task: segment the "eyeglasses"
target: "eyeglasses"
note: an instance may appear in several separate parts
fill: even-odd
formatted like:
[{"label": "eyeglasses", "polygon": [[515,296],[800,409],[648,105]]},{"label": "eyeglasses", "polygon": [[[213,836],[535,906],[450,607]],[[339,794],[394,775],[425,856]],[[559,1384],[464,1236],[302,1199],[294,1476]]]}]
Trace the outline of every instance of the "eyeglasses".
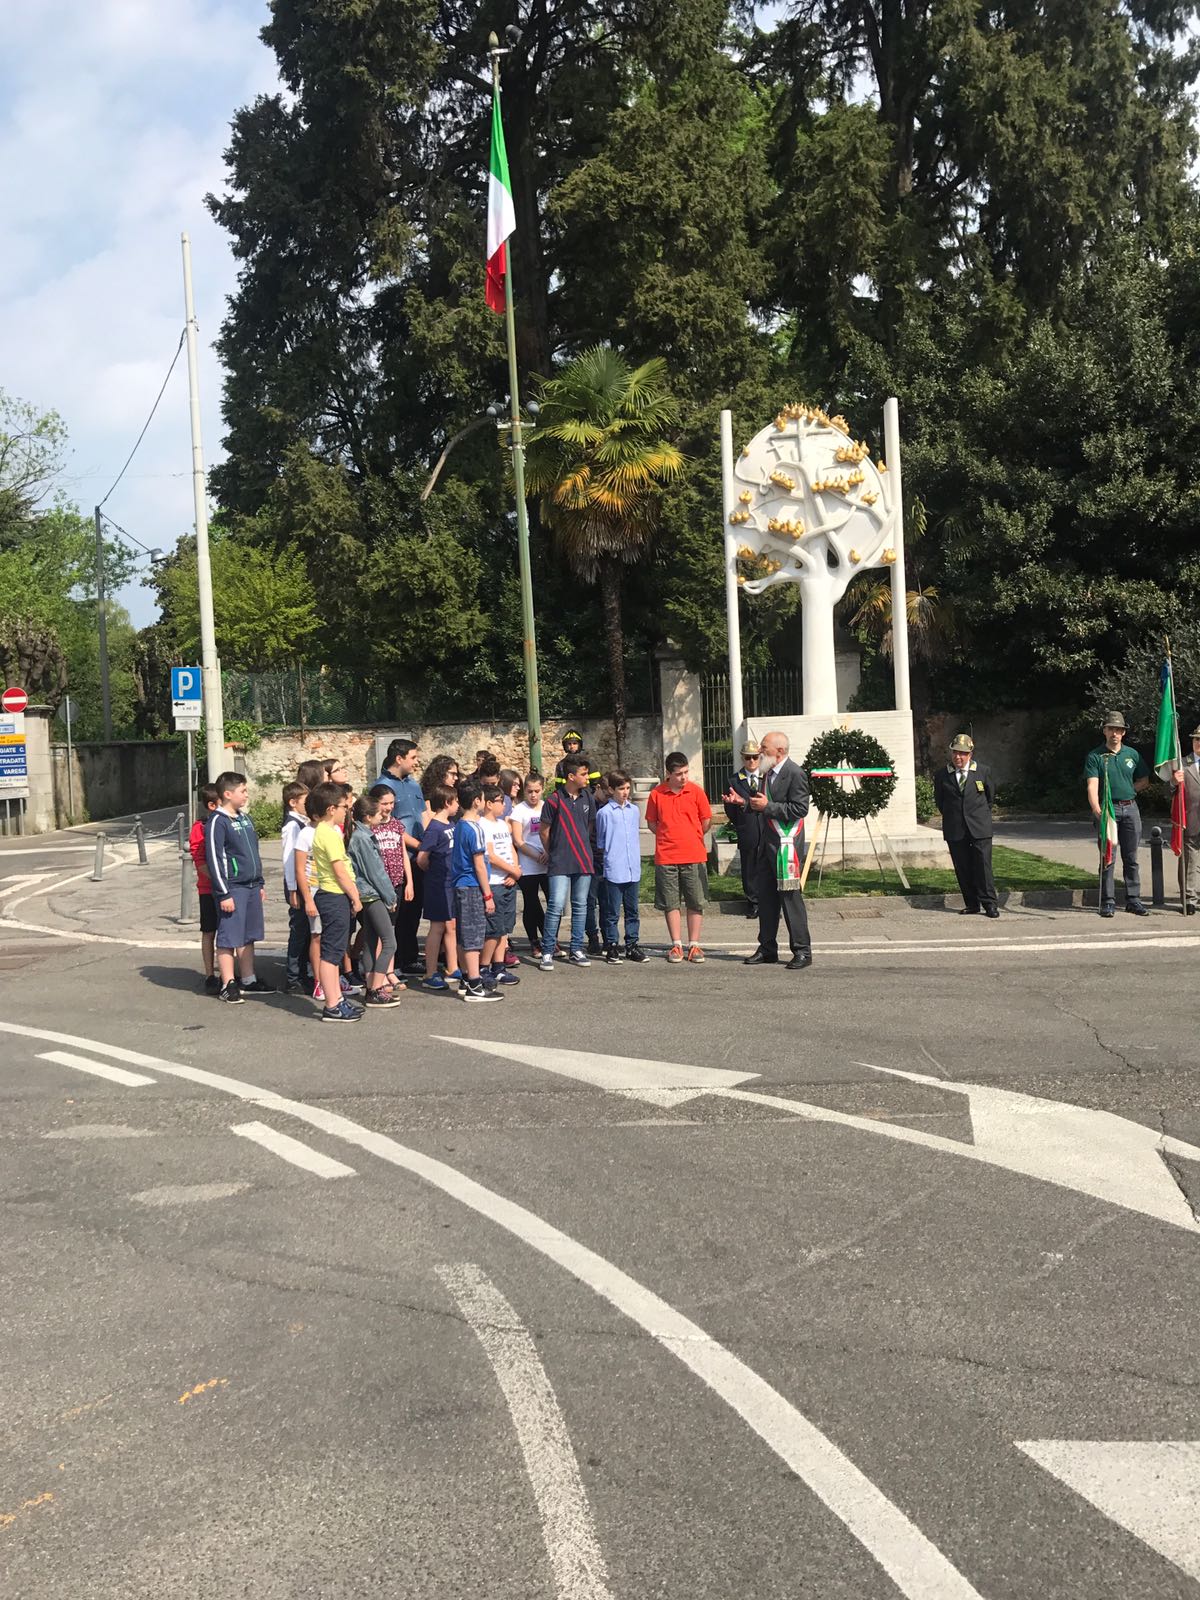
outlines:
[{"label": "eyeglasses", "polygon": [[743,759],[747,761],[757,761],[761,758],[759,753],[753,754],[746,754]]}]

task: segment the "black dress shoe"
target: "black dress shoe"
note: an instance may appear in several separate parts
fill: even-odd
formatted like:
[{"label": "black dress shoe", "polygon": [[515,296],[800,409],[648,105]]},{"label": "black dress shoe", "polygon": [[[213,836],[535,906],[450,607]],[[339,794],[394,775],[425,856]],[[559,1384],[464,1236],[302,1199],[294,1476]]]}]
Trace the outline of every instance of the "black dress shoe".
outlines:
[{"label": "black dress shoe", "polygon": [[757,950],[749,957],[744,959],[743,964],[748,965],[771,964],[778,964],[779,959],[777,954],[765,954],[761,950]]},{"label": "black dress shoe", "polygon": [[957,913],[960,915],[976,915],[980,914],[980,907],[964,907]]},{"label": "black dress shoe", "polygon": [[749,902],[745,915],[747,919],[757,920],[759,915],[759,910],[757,904],[753,902]]},{"label": "black dress shoe", "polygon": [[1133,900],[1127,902],[1125,906],[1125,912],[1138,916],[1146,916],[1150,915],[1150,910],[1139,900]]},{"label": "black dress shoe", "polygon": [[787,964],[785,970],[798,971],[811,967],[813,960],[811,952],[802,952],[795,955]]},{"label": "black dress shoe", "polygon": [[985,910],[985,915],[990,919],[997,919],[1000,915],[999,907],[987,907]]}]

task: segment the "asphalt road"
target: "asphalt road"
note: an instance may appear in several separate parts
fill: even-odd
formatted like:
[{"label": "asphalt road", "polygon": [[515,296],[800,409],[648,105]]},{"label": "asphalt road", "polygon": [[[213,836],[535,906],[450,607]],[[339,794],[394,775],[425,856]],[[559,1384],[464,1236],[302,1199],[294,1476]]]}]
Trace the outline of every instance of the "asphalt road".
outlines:
[{"label": "asphalt road", "polygon": [[1191,1038],[1196,947],[1120,939],[1094,917],[1053,934],[1017,927],[994,952],[927,940],[887,950],[827,951],[801,976],[712,957],[706,965],[534,972],[492,1008],[419,994],[340,1033],[282,995],[227,1009],[200,995],[189,955],[0,932],[0,1320],[5,1355],[0,1427],[0,1593],[27,1600],[124,1597],[485,1597],[489,1600],[826,1600],[1135,1600],[1200,1596],[1199,1315],[1200,1097]]}]

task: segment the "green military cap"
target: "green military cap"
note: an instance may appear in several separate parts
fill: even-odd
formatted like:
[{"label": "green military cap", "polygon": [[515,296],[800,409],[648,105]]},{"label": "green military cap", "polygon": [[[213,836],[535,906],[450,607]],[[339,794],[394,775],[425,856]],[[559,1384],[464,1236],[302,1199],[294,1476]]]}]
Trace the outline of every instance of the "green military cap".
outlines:
[{"label": "green military cap", "polygon": [[743,744],[740,755],[744,758],[750,756],[756,756],[760,754],[760,748],[758,743],[753,740],[748,740]]},{"label": "green military cap", "polygon": [[949,748],[951,752],[960,752],[971,753],[974,749],[973,739],[965,733],[959,733],[952,741]]},{"label": "green military cap", "polygon": [[1105,713],[1101,726],[1105,729],[1111,727],[1122,731],[1126,731],[1126,722],[1123,714],[1117,711],[1110,711]]}]

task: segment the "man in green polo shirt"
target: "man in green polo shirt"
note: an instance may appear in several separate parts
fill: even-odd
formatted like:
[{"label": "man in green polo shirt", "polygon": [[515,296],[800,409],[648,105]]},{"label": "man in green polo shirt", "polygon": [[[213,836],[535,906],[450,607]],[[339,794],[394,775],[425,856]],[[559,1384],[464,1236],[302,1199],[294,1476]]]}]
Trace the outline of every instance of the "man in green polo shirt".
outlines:
[{"label": "man in green polo shirt", "polygon": [[[1125,910],[1140,917],[1150,913],[1141,901],[1138,853],[1141,836],[1141,821],[1135,795],[1149,787],[1150,772],[1143,758],[1136,751],[1122,748],[1127,724],[1121,712],[1107,712],[1102,725],[1105,743],[1088,753],[1085,763],[1086,790],[1090,807],[1098,823],[1102,814],[1106,776],[1115,818],[1125,886]],[[1100,915],[1110,919],[1115,913],[1115,858],[1103,870]]]}]

